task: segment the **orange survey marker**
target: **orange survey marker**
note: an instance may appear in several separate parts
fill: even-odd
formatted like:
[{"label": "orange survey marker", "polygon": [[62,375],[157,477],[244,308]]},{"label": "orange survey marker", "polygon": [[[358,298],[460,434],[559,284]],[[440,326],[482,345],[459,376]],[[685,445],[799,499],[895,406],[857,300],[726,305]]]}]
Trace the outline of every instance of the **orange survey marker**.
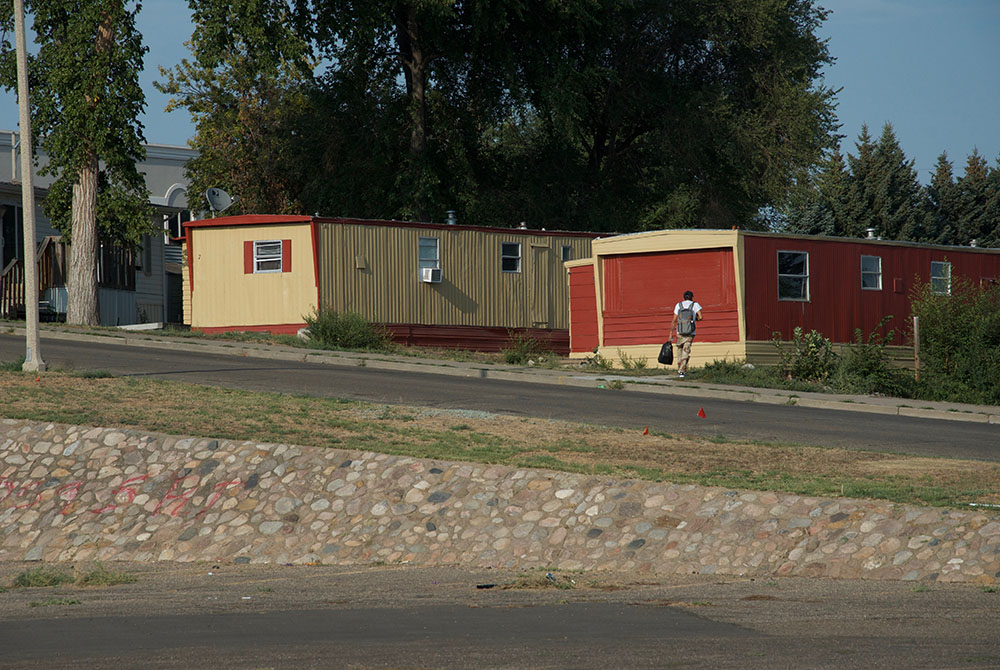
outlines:
[{"label": "orange survey marker", "polygon": [[703,408],[700,408],[698,413],[697,415],[701,418],[706,418],[706,416],[705,412]]}]

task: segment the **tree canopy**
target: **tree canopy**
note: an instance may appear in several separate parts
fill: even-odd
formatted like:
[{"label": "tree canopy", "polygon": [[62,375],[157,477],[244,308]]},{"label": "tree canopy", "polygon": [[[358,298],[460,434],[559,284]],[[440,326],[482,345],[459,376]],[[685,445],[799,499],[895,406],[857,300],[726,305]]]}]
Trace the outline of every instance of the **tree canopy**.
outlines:
[{"label": "tree canopy", "polygon": [[[56,176],[44,203],[45,214],[71,242],[69,322],[94,324],[98,321],[97,303],[96,247],[99,235],[106,241],[128,245],[138,244],[142,234],[150,231],[151,222],[146,185],[135,164],[145,156],[142,127],[138,120],[146,102],[138,80],[146,50],[134,22],[141,3],[122,0],[30,0],[25,4],[32,19],[39,52],[29,62],[34,145],[44,150],[49,162],[40,172]],[[6,31],[0,44],[0,83],[10,90],[16,87],[15,51],[8,39],[13,18],[8,4],[1,18]]]},{"label": "tree canopy", "polygon": [[689,3],[630,0],[393,1],[189,0],[197,27],[190,44],[194,58],[171,71],[160,85],[195,116],[201,160],[190,166],[194,183],[232,187],[247,206],[341,215],[440,220],[448,208],[475,223],[625,231],[657,227],[754,225],[759,207],[783,200],[834,141],[833,91],[818,83],[819,70],[833,60],[815,32],[827,14],[810,0],[735,0]]}]

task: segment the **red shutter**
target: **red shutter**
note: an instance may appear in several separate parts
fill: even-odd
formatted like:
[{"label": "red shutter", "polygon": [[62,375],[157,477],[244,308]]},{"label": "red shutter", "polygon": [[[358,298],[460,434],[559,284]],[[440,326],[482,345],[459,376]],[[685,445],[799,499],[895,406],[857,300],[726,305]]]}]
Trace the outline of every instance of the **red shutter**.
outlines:
[{"label": "red shutter", "polygon": [[284,239],[282,242],[282,272],[291,272],[292,268],[291,249],[291,239]]},{"label": "red shutter", "polygon": [[253,241],[244,241],[244,274],[252,274],[254,271],[254,245]]}]

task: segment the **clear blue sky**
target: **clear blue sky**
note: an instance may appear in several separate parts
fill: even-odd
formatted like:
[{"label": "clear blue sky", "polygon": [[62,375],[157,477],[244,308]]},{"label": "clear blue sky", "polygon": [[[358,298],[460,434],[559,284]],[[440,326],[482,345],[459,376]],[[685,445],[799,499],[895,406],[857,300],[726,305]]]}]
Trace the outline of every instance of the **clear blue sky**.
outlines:
[{"label": "clear blue sky", "polygon": [[[843,151],[854,153],[854,141],[865,122],[876,139],[886,121],[892,122],[904,153],[915,161],[922,182],[926,182],[940,152],[947,151],[959,175],[974,146],[994,166],[1000,153],[1000,22],[1000,0],[819,0],[819,4],[833,12],[820,31],[838,61],[824,73],[827,86],[841,89],[837,111],[845,137]],[[150,49],[142,81],[148,97],[144,123],[147,142],[184,145],[194,131],[187,111],[163,112],[167,99],[151,86],[159,76],[157,66],[171,67],[188,54],[183,42],[191,36],[190,13],[184,0],[145,0],[138,25]],[[0,129],[17,128],[17,110],[13,94],[0,94]]]}]

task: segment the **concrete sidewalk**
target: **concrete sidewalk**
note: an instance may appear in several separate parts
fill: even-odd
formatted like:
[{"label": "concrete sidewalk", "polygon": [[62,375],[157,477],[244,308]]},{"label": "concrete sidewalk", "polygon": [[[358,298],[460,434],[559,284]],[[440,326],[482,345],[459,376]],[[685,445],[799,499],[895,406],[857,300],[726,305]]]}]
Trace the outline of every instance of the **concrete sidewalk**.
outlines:
[{"label": "concrete sidewalk", "polygon": [[[712,398],[858,412],[996,424],[1000,424],[1000,407],[863,395],[833,394],[746,387],[702,382],[694,378],[680,379],[672,372],[661,375],[640,377],[618,374],[613,371],[596,371],[567,361],[565,367],[555,369],[421,358],[388,354],[317,350],[277,345],[159,335],[151,331],[91,330],[45,324],[40,329],[43,338],[109,343],[154,348],[181,349],[209,353],[356,367],[363,366],[372,368],[464,377],[474,377],[531,383],[598,388],[622,385],[621,390]],[[10,330],[23,336],[25,327],[13,325]]]}]

